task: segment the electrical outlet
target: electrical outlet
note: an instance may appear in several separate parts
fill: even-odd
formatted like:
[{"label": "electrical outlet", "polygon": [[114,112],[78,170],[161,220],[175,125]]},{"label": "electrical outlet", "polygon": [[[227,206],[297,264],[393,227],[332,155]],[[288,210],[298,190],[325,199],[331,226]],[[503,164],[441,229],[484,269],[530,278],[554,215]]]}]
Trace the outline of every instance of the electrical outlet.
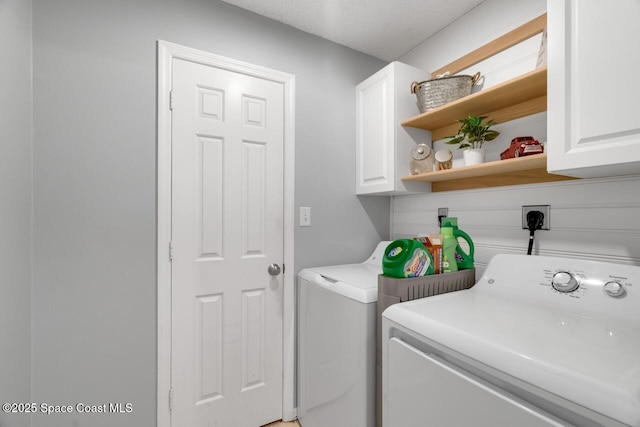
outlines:
[{"label": "electrical outlet", "polygon": [[448,216],[448,208],[444,207],[446,208],[438,208],[437,212],[438,218],[438,226],[441,227],[441,219]]},{"label": "electrical outlet", "polygon": [[527,216],[528,212],[533,211],[538,211],[542,212],[544,216],[543,220],[543,224],[541,228],[543,230],[550,230],[550,205],[527,205],[522,207],[522,229],[528,229]]}]

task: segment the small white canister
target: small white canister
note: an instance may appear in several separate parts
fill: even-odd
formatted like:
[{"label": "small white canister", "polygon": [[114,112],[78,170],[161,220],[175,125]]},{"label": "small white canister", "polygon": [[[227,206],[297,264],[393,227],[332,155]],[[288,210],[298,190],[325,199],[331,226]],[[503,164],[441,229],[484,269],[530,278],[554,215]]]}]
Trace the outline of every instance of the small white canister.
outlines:
[{"label": "small white canister", "polygon": [[451,151],[446,149],[436,151],[435,155],[436,165],[436,170],[444,170],[452,168],[452,158],[453,156]]},{"label": "small white canister", "polygon": [[433,157],[431,148],[426,144],[418,144],[411,149],[410,170],[412,175],[429,172],[433,172]]}]

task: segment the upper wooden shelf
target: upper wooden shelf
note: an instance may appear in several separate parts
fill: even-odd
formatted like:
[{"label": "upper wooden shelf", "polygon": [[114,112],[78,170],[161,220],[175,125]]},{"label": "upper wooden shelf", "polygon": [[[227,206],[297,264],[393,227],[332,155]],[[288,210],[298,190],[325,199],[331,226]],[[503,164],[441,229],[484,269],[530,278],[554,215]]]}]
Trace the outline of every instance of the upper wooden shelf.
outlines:
[{"label": "upper wooden shelf", "polygon": [[406,120],[400,123],[405,126],[423,129],[432,131],[432,140],[436,141],[450,135],[456,134],[459,127],[457,120],[464,118],[469,115],[486,116],[497,123],[501,123],[547,110],[547,67],[542,67],[533,71],[457,100]]},{"label": "upper wooden shelf", "polygon": [[467,166],[403,177],[402,181],[432,182],[432,192],[483,188],[557,181],[575,179],[571,177],[547,173],[546,163],[547,159],[547,154],[539,154],[511,159],[489,162],[477,165]]}]

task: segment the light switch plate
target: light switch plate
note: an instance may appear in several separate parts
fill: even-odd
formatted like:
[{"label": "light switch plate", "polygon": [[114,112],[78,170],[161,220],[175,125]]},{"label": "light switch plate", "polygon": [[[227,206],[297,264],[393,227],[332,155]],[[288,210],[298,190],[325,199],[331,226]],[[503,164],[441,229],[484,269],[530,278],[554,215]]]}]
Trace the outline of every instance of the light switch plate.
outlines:
[{"label": "light switch plate", "polygon": [[302,227],[307,227],[311,226],[311,208],[309,207],[300,207],[300,219],[299,219],[301,228]]}]

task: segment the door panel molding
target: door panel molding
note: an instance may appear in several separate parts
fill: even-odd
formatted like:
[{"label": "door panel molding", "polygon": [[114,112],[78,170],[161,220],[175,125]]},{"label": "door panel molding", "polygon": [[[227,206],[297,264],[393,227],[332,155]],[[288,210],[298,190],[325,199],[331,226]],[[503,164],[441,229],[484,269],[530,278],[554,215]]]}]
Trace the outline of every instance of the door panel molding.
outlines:
[{"label": "door panel molding", "polygon": [[[290,266],[283,274],[284,294],[283,311],[283,420],[295,419],[294,396],[294,340],[295,336],[294,313],[294,221],[294,180],[295,80],[293,75],[160,40],[157,44],[157,189],[157,367],[157,426],[169,427],[171,423],[170,414],[171,378],[171,176],[171,88],[173,59],[180,59],[281,83],[284,89],[284,186],[283,190],[284,236],[284,264]],[[250,117],[256,117],[254,108]]]}]

